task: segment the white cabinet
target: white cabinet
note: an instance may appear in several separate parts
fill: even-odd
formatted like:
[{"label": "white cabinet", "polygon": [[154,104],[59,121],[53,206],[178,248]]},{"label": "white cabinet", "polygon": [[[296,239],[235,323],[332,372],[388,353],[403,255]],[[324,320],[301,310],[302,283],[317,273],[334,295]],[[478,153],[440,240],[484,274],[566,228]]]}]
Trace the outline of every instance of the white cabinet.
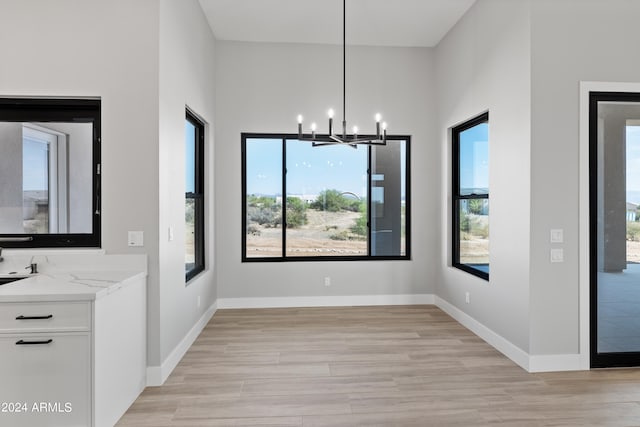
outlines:
[{"label": "white cabinet", "polygon": [[[0,398],[0,425],[20,427],[47,426],[85,427],[90,425],[90,372],[90,339],[88,333],[68,334],[47,333],[28,336],[24,334],[9,334],[0,336],[0,352],[2,359],[0,366],[0,378],[7,384],[11,384],[10,388],[1,387]],[[17,344],[21,342],[41,342],[47,344]]]},{"label": "white cabinet", "polygon": [[146,382],[146,277],[137,276],[111,288],[108,293],[92,300],[78,301],[56,301],[0,302],[0,426],[31,427],[93,427],[113,426],[143,390]]},{"label": "white cabinet", "polygon": [[90,302],[70,303],[8,303],[0,304],[0,375],[3,385],[0,389],[0,425],[29,427],[36,426],[51,426],[82,427],[90,425],[91,365]]}]

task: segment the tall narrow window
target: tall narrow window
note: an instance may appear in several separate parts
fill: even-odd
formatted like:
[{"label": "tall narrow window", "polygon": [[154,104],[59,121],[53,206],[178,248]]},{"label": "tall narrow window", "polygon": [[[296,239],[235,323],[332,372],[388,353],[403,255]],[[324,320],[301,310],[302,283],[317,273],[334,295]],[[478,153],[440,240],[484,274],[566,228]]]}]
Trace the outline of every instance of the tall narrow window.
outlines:
[{"label": "tall narrow window", "polygon": [[204,269],[204,124],[187,109],[185,125],[185,157],[186,161],[185,168],[186,175],[185,180],[186,185],[185,194],[185,273],[187,282]]},{"label": "tall narrow window", "polygon": [[485,279],[489,279],[489,175],[488,112],[455,127],[452,131],[453,151],[453,181],[453,266]]}]

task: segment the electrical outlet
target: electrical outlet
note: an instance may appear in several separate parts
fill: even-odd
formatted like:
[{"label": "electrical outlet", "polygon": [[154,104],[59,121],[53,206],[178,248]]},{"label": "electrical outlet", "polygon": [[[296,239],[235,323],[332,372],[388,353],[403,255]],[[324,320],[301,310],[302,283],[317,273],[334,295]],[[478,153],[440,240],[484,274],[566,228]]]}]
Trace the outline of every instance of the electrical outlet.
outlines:
[{"label": "electrical outlet", "polygon": [[471,293],[467,292],[465,294],[465,301],[468,305],[470,302],[470,294]]},{"label": "electrical outlet", "polygon": [[563,249],[559,248],[557,249],[551,249],[550,252],[550,262],[553,263],[560,263],[564,262],[564,258]]},{"label": "electrical outlet", "polygon": [[129,231],[128,234],[128,246],[135,247],[133,246],[137,246],[139,247],[144,246],[144,235],[143,231]]},{"label": "electrical outlet", "polygon": [[327,277],[324,278],[324,286],[326,287],[330,287],[331,285],[331,278],[327,276]]},{"label": "electrical outlet", "polygon": [[551,229],[550,232],[550,242],[553,243],[564,243],[563,229]]}]

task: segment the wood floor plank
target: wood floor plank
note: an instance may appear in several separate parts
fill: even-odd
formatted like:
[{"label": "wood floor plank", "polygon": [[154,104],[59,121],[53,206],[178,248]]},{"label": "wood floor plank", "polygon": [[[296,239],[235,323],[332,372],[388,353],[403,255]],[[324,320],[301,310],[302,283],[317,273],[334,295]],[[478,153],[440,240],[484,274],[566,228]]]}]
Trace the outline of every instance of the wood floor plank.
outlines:
[{"label": "wood floor plank", "polygon": [[118,423],[119,427],[276,426],[288,427],[365,426],[607,426],[640,425],[640,369],[529,374],[434,306],[417,306],[254,309],[218,310],[214,316],[163,386],[147,388]]}]

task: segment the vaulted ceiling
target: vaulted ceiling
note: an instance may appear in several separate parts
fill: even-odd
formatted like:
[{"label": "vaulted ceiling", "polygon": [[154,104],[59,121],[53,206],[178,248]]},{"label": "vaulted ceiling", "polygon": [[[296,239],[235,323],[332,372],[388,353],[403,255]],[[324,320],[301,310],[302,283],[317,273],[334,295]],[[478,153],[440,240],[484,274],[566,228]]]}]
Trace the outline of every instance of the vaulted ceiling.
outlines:
[{"label": "vaulted ceiling", "polygon": [[[199,0],[216,38],[222,40],[266,42],[342,44],[342,0]],[[360,45],[422,47],[434,47],[449,30],[471,6],[476,0],[346,0],[347,44]]]}]

